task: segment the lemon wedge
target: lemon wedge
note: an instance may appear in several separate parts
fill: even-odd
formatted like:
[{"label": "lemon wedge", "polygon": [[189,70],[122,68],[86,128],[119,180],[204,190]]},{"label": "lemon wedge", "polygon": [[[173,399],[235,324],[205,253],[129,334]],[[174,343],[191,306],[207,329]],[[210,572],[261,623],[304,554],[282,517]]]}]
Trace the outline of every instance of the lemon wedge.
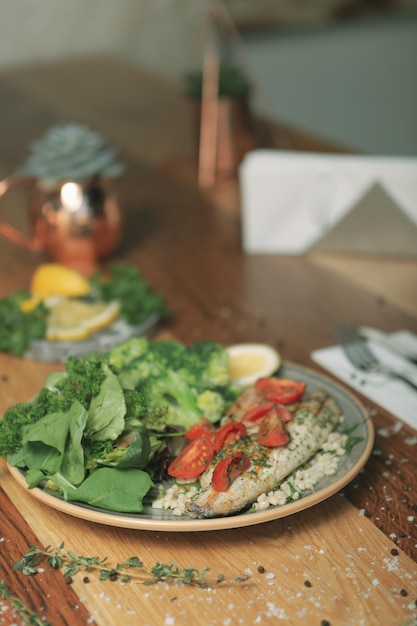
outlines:
[{"label": "lemon wedge", "polygon": [[107,327],[117,319],[120,309],[119,301],[103,302],[84,302],[80,300],[65,298],[61,298],[52,305],[48,315],[47,322],[46,339],[50,341],[70,341],[83,340],[93,333]]},{"label": "lemon wedge", "polygon": [[243,343],[230,346],[227,349],[229,356],[229,373],[231,381],[238,385],[246,386],[252,384],[259,378],[271,375],[278,370],[281,363],[281,359],[279,353],[273,348],[265,344],[253,343]]},{"label": "lemon wedge", "polygon": [[58,295],[72,297],[81,297],[90,293],[91,287],[87,278],[79,272],[66,266],[56,263],[44,263],[37,268],[32,276],[30,287],[31,293],[38,296],[43,299],[54,295]]}]

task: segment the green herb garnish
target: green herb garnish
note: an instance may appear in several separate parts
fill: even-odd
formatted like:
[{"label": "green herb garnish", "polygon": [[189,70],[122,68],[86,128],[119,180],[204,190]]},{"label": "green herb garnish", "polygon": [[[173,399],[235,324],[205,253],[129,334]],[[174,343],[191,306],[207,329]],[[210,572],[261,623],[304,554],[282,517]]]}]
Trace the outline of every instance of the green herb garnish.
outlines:
[{"label": "green herb garnish", "polygon": [[[97,556],[89,557],[78,555],[71,551],[64,551],[64,543],[61,543],[57,548],[53,549],[49,546],[43,549],[32,544],[29,551],[14,565],[13,570],[20,571],[26,575],[37,575],[41,562],[55,569],[60,569],[67,580],[80,572],[98,573],[100,580],[105,581],[109,580],[113,581],[118,580],[125,582],[134,582],[146,585],[152,585],[158,582],[179,583],[201,588],[206,588],[226,581],[225,577],[221,574],[211,577],[209,576],[210,568],[206,567],[201,570],[191,566],[180,568],[177,563],[173,561],[167,564],[157,562],[150,569],[146,568],[141,560],[136,556],[131,557],[113,566],[108,563],[107,557],[101,558]],[[236,575],[231,581],[238,583],[248,580],[248,575]]]}]

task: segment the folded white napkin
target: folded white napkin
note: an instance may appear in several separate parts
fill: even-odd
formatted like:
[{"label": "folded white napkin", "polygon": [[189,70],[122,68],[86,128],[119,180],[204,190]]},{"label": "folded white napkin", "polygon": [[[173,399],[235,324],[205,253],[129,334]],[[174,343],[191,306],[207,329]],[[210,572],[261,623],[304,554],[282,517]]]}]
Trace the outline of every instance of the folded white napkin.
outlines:
[{"label": "folded white napkin", "polygon": [[[402,254],[417,254],[417,158],[399,157],[338,155],[271,150],[255,150],[246,154],[239,171],[242,213],[242,245],[245,253],[300,254],[323,242],[324,247],[356,251]],[[349,217],[350,211],[356,214]]]},{"label": "folded white napkin", "polygon": [[[354,368],[345,355],[342,348],[337,346],[316,350],[311,354],[311,358],[317,363],[357,391],[417,430],[417,390],[413,390],[409,385],[397,379],[390,378],[382,374],[370,373],[365,373]],[[368,340],[369,346],[381,362],[398,371],[407,372],[417,385],[417,366],[398,354],[393,352],[376,341]]]}]

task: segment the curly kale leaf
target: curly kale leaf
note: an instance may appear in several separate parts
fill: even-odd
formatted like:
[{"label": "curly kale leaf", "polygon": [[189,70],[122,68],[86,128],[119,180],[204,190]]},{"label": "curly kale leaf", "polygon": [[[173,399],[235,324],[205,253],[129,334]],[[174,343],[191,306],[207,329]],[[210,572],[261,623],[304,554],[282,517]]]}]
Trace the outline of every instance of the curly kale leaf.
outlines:
[{"label": "curly kale leaf", "polygon": [[22,303],[30,297],[30,293],[24,290],[20,290],[14,294],[6,297],[0,300],[0,352],[5,352],[20,356],[28,349],[30,342],[34,339],[44,339],[46,332],[46,326],[47,310],[43,304],[40,304],[31,311],[27,312],[23,311],[21,307]]},{"label": "curly kale leaf", "polygon": [[121,317],[134,326],[145,321],[154,313],[163,318],[169,314],[163,295],[152,290],[149,284],[137,269],[127,264],[121,263],[110,265],[106,276],[101,272],[95,273],[90,279],[94,295],[106,301],[119,300],[121,308]]}]

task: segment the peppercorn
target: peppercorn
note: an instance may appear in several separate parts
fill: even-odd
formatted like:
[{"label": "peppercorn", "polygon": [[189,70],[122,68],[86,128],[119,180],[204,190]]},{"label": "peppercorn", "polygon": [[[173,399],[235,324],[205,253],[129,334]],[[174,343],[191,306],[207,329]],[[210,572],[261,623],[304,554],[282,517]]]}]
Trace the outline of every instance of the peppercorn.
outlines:
[{"label": "peppercorn", "polygon": [[313,587],[312,586],[312,583],[308,580],[307,579],[304,583],[305,586],[309,588]]},{"label": "peppercorn", "polygon": [[264,566],[260,565],[259,565],[257,569],[259,573],[264,573],[265,571],[265,570]]},{"label": "peppercorn", "polygon": [[74,579],[70,576],[65,576],[65,583],[69,585],[72,584],[73,580]]},{"label": "peppercorn", "polygon": [[407,533],[403,532],[405,531],[400,530],[398,533],[398,536],[403,538],[406,537],[407,537]]},{"label": "peppercorn", "polygon": [[408,592],[404,589],[401,589],[400,592],[401,596],[405,597],[408,596]]},{"label": "peppercorn", "polygon": [[109,580],[112,581],[116,581],[118,577],[118,576],[117,572],[111,572],[109,576]]},{"label": "peppercorn", "polygon": [[399,553],[397,549],[396,548],[392,548],[394,549],[391,549],[391,554],[395,556],[397,556]]},{"label": "peppercorn", "polygon": [[84,576],[86,577],[83,577],[83,582],[87,584],[88,582],[89,584],[90,580],[88,576]]},{"label": "peppercorn", "polygon": [[321,622],[321,626],[330,626],[330,622],[326,620],[322,620]]}]

